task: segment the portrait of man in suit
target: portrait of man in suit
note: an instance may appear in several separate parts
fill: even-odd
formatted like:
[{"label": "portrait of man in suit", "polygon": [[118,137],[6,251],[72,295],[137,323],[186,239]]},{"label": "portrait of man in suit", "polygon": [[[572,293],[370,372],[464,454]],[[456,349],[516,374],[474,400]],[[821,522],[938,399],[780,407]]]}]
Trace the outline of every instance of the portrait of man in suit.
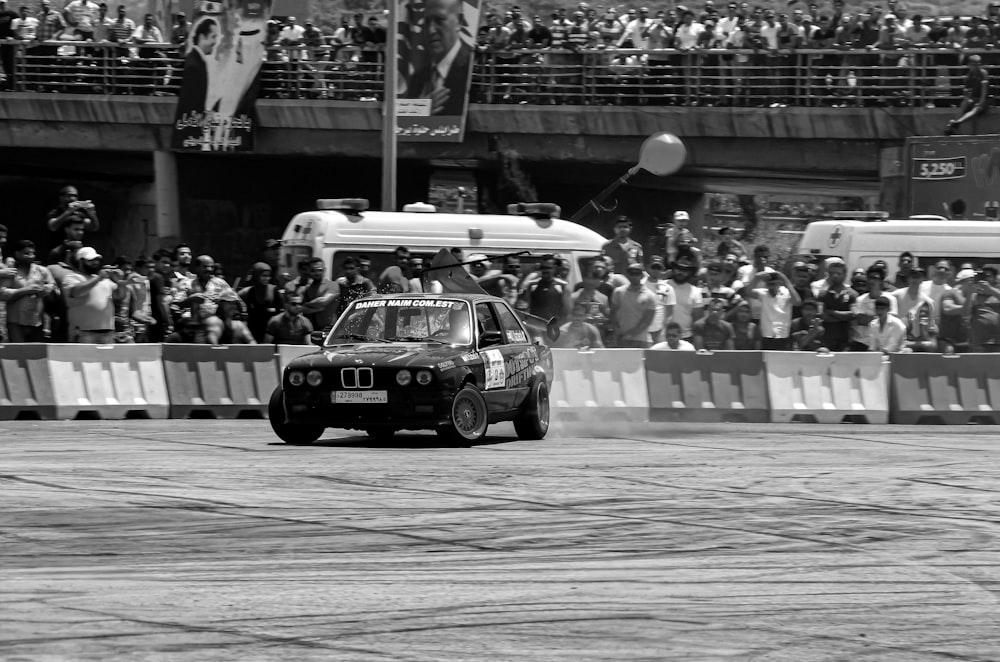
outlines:
[{"label": "portrait of man in suit", "polygon": [[459,34],[462,26],[462,0],[427,0],[424,12],[424,36],[428,57],[425,66],[413,74],[402,98],[431,99],[431,115],[458,116],[463,115],[472,59],[472,48],[461,39]]},{"label": "portrait of man in suit", "polygon": [[186,55],[183,73],[183,79],[178,106],[179,111],[193,111],[204,112],[207,108],[207,98],[209,83],[207,58],[211,56],[218,42],[220,33],[218,23],[213,19],[209,18],[198,22],[191,36],[191,47]]}]

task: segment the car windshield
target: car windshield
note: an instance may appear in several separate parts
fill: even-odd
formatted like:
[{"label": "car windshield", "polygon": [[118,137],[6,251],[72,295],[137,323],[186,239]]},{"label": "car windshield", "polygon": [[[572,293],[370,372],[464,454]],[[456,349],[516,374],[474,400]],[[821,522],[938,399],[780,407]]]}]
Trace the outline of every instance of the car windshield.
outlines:
[{"label": "car windshield", "polygon": [[446,344],[467,345],[472,344],[471,323],[471,312],[467,303],[459,300],[431,298],[408,299],[404,298],[367,298],[354,301],[327,337],[326,344],[331,345],[358,342],[429,342]]}]

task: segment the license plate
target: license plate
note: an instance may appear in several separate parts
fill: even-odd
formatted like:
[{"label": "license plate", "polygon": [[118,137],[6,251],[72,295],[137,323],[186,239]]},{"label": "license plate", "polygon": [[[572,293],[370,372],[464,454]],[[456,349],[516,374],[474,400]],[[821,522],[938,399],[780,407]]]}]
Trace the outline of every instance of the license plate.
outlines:
[{"label": "license plate", "polygon": [[360,390],[358,391],[335,391],[333,394],[333,402],[336,404],[388,404],[388,398],[387,391],[383,390]]}]

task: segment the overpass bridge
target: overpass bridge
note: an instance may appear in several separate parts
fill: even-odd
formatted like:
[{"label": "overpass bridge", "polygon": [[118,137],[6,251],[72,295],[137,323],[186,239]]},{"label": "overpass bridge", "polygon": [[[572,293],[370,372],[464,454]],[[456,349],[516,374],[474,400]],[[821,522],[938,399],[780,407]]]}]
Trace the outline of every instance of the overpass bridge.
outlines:
[{"label": "overpass bridge", "polygon": [[[0,190],[9,203],[5,222],[15,236],[30,235],[52,204],[57,179],[76,183],[105,210],[104,250],[135,255],[180,237],[210,252],[244,262],[253,258],[232,249],[234,244],[253,246],[279,230],[292,214],[310,206],[316,197],[361,196],[379,204],[381,105],[378,101],[264,98],[258,101],[259,131],[254,154],[178,153],[169,149],[175,97],[114,94],[69,94],[17,91],[0,95]],[[689,150],[689,161],[677,175],[662,179],[644,173],[632,179],[620,210],[641,216],[664,215],[677,206],[697,211],[704,192],[821,194],[851,196],[881,194],[883,208],[893,210],[901,204],[901,147],[908,136],[937,134],[954,112],[953,108],[895,107],[698,107],[646,105],[607,105],[471,103],[465,140],[456,144],[399,143],[399,201],[425,200],[430,179],[436,171],[468,170],[495,204],[520,196],[517,187],[536,191],[539,199],[560,202],[568,214],[635,163],[643,139],[662,130],[681,136]],[[994,112],[975,122],[976,133],[1000,133],[1000,116]]]}]

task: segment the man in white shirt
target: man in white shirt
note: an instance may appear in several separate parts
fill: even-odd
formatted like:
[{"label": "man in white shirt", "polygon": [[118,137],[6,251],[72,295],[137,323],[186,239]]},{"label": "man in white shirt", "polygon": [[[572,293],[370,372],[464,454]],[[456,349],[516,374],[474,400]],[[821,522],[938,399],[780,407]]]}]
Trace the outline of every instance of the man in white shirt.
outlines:
[{"label": "man in white shirt", "polygon": [[662,342],[654,344],[650,349],[655,350],[694,351],[695,351],[694,345],[686,340],[682,339],[682,331],[680,325],[675,322],[671,322],[666,325],[665,334],[666,340]]},{"label": "man in white shirt", "polygon": [[934,312],[934,318],[938,318],[932,299],[921,292],[926,271],[921,267],[913,267],[908,274],[908,286],[894,291],[890,294],[897,299],[897,308],[899,317],[906,321],[912,319],[917,309],[923,305],[929,306]]},{"label": "man in white shirt", "polygon": [[691,282],[696,272],[696,266],[686,257],[681,257],[673,264],[673,274],[668,283],[673,290],[675,298],[675,305],[673,311],[673,321],[680,325],[683,338],[689,341],[693,338],[692,326],[702,316],[704,305],[702,289]]},{"label": "man in white shirt", "polygon": [[642,7],[639,11],[639,16],[633,20],[630,20],[627,24],[617,43],[619,49],[627,40],[631,44],[630,48],[643,49],[649,49],[648,31],[651,26],[648,8]]},{"label": "man in white shirt", "polygon": [[[791,349],[790,334],[793,307],[800,304],[801,300],[788,278],[783,273],[775,271],[769,272],[761,272],[756,274],[755,278],[742,289],[741,294],[747,300],[758,299],[761,303],[761,313],[760,328],[762,339],[761,349],[766,350],[786,351]],[[753,287],[762,282],[766,283],[766,287]]]},{"label": "man in white shirt", "polygon": [[39,21],[36,17],[32,16],[29,8],[21,6],[20,11],[20,17],[13,20],[11,26],[16,38],[25,41],[34,41],[37,37]]},{"label": "man in white shirt", "polygon": [[290,16],[287,23],[279,34],[279,42],[281,46],[287,49],[286,52],[290,60],[295,61],[303,59],[303,51],[295,47],[302,45],[305,33],[305,28],[297,24],[295,16]]},{"label": "man in white shirt", "polygon": [[871,321],[870,328],[871,350],[886,353],[894,353],[900,351],[906,336],[906,324],[890,312],[891,306],[887,296],[883,296],[875,301],[876,319]]}]

